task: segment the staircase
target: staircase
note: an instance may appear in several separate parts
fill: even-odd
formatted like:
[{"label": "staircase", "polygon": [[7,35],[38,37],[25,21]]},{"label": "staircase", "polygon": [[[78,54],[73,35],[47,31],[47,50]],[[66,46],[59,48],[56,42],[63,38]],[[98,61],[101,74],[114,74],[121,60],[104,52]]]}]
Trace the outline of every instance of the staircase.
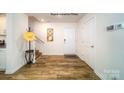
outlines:
[{"label": "staircase", "polygon": [[[37,49],[35,49],[35,59],[36,61],[42,57],[42,53]],[[45,44],[45,42],[41,40],[38,36],[35,36],[37,40],[35,41],[39,44]]]},{"label": "staircase", "polygon": [[39,50],[35,50],[35,60],[39,60],[37,59],[39,58],[43,55],[42,54]]}]

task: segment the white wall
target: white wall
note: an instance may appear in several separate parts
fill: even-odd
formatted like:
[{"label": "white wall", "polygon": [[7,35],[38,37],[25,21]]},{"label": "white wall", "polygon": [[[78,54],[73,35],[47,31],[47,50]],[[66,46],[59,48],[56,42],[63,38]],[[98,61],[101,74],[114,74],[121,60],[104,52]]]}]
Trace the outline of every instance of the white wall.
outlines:
[{"label": "white wall", "polygon": [[6,74],[11,74],[18,70],[21,67],[25,64],[24,50],[25,51],[27,46],[25,40],[23,38],[23,34],[26,30],[28,27],[28,16],[24,14],[18,13],[19,14],[11,13],[9,14],[7,14],[7,55],[6,70]]},{"label": "white wall", "polygon": [[77,54],[83,59],[84,59],[82,55],[81,54],[82,51],[81,50],[82,46],[81,43],[81,34],[85,34],[85,32],[83,32],[83,28],[84,24],[83,23],[90,18],[94,16],[96,17],[96,40],[95,44],[96,54],[95,61],[96,59],[95,65],[95,69],[94,69],[97,74],[103,79],[111,79],[115,77],[117,78],[115,79],[124,79],[124,61],[124,29],[113,32],[107,32],[105,28],[109,25],[121,22],[124,22],[124,14],[87,14],[80,20],[78,29],[77,38],[78,39],[77,46]]},{"label": "white wall", "polygon": [[[76,30],[76,23],[46,23],[34,22],[33,26],[31,27],[33,27],[33,31],[37,34],[39,38],[45,42],[45,44],[40,44],[36,43],[36,48],[40,50],[43,54],[44,55],[64,55],[64,29],[69,28]],[[47,42],[47,28],[53,28],[54,30],[54,41],[52,42]]]},{"label": "white wall", "polygon": [[[32,30],[39,38],[40,36],[40,40],[41,38],[42,40],[41,33],[38,33],[42,31],[42,23],[35,19],[30,19],[29,17],[29,27],[31,28],[31,32]],[[35,46],[34,44],[33,46],[38,50],[40,50],[41,53],[42,51],[43,43],[38,41],[34,41]],[[32,48],[33,48],[33,47],[32,46]]]}]

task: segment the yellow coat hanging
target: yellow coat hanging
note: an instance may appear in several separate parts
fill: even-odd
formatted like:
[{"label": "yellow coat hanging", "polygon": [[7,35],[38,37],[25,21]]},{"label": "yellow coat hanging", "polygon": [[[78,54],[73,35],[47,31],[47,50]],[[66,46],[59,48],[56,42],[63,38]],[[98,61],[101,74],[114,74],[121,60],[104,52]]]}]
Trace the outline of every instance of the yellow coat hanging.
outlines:
[{"label": "yellow coat hanging", "polygon": [[36,37],[34,33],[32,32],[25,32],[23,36],[26,41],[31,41],[36,40]]}]

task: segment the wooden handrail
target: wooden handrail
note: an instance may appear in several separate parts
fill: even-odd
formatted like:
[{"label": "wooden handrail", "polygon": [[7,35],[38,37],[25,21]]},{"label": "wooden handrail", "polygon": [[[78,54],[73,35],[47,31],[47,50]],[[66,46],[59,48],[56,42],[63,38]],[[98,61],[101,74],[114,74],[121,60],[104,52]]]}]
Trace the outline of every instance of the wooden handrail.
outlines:
[{"label": "wooden handrail", "polygon": [[44,44],[45,42],[39,38],[40,37],[35,36],[37,40],[38,40]]}]

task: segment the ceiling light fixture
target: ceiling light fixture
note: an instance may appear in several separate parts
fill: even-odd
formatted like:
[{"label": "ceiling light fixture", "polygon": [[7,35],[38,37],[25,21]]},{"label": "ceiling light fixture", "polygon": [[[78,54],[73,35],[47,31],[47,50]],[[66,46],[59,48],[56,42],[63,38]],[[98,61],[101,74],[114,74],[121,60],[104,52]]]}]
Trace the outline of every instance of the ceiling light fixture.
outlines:
[{"label": "ceiling light fixture", "polygon": [[62,18],[62,15],[58,15],[55,17]]},{"label": "ceiling light fixture", "polygon": [[42,19],[39,21],[43,22],[46,20]]}]

